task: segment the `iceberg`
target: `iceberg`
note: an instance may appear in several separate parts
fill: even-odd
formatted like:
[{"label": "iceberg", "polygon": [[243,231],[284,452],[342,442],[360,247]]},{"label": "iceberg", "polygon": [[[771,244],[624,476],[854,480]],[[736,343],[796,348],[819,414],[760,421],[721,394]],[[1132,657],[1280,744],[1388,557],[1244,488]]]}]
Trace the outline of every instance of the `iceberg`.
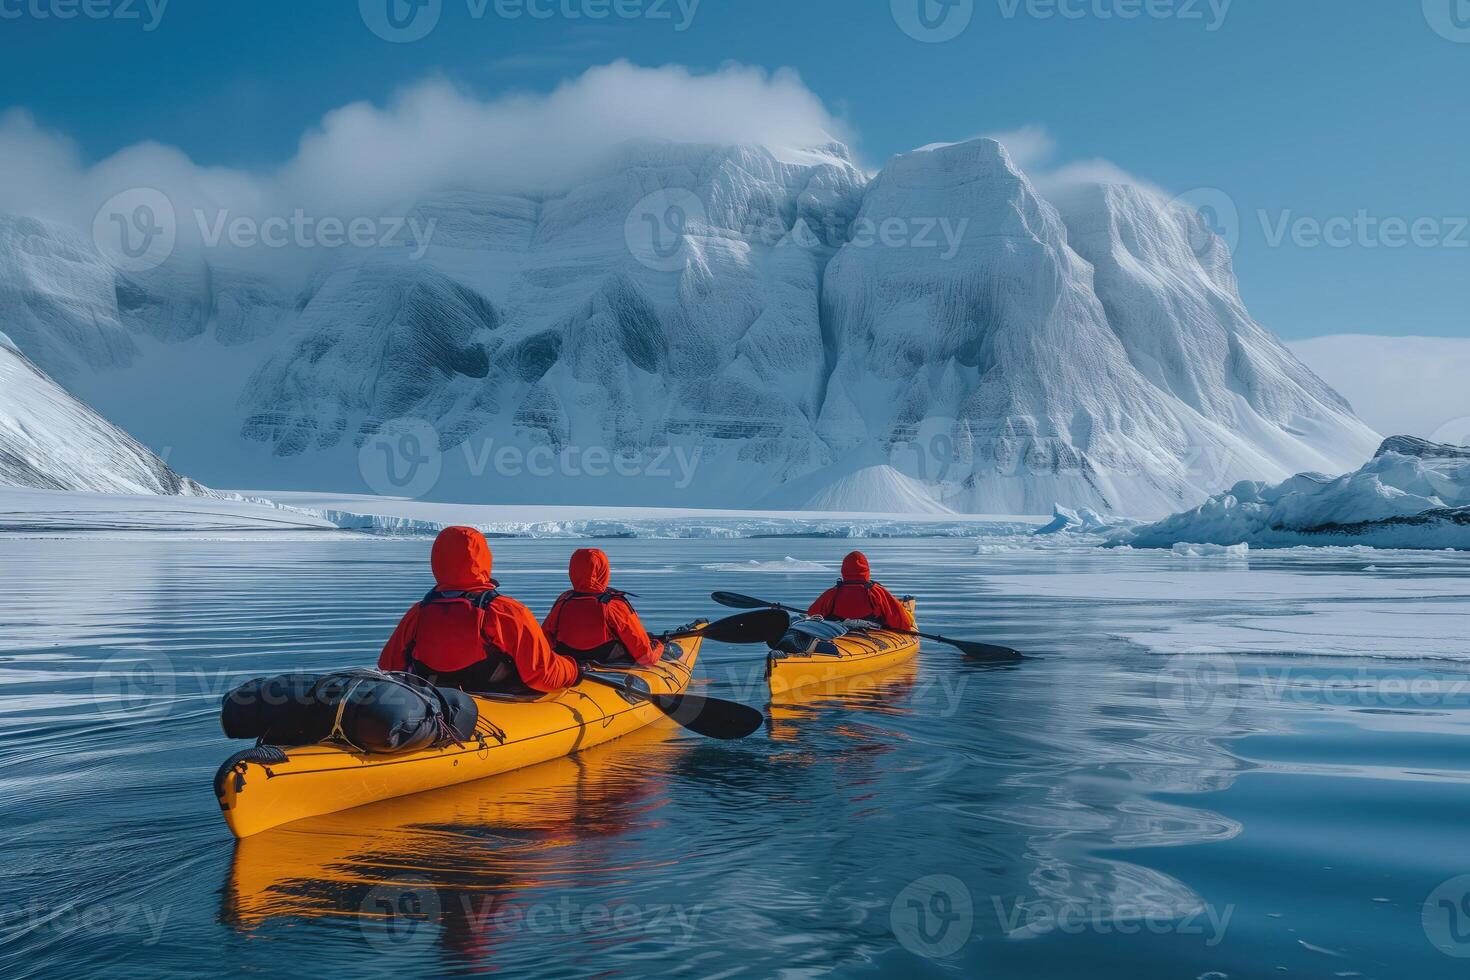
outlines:
[{"label": "iceberg", "polygon": [[1377,454],[1361,468],[1336,478],[1318,473],[1303,473],[1277,484],[1243,481],[1196,507],[1158,522],[1115,532],[1108,543],[1142,548],[1174,548],[1181,545],[1249,546],[1275,548],[1302,546],[1363,546],[1408,549],[1470,549],[1470,448],[1435,444],[1415,437],[1392,437],[1384,441]]}]

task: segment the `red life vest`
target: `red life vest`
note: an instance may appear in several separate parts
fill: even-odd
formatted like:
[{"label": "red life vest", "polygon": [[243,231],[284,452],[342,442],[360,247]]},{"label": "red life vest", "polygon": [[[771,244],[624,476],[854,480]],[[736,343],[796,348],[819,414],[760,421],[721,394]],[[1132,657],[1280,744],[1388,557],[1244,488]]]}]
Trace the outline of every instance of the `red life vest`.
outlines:
[{"label": "red life vest", "polygon": [[874,583],[869,580],[850,581],[839,579],[835,586],[837,593],[832,604],[836,618],[854,620],[881,620],[881,614],[872,601],[871,593]]},{"label": "red life vest", "polygon": [[472,592],[431,590],[420,603],[414,635],[405,653],[410,672],[416,662],[435,674],[446,674],[460,671],[486,660],[499,661],[514,669],[513,657],[493,645],[484,635],[485,611],[500,595],[494,588],[486,591]]},{"label": "red life vest", "polygon": [[601,592],[586,592],[570,591],[560,596],[552,610],[556,624],[552,647],[561,654],[605,657],[622,644],[607,620],[606,610],[609,605],[620,601],[631,610],[628,594],[617,590],[608,589]]}]

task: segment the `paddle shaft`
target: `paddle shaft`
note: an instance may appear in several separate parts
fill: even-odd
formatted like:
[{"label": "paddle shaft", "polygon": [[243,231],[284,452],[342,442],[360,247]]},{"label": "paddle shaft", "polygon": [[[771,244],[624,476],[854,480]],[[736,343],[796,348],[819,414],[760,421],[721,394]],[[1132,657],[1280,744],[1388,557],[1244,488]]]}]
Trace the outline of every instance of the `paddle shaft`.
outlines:
[{"label": "paddle shaft", "polygon": [[[953,646],[973,655],[1003,660],[1024,659],[1023,655],[1012,649],[997,645],[965,640],[958,640],[935,634],[930,634],[914,630],[887,629],[887,631],[931,640]],[[807,616],[806,611],[782,603],[765,601],[729,593],[716,593],[713,597],[719,603],[730,605],[719,597],[723,595],[748,601],[747,608],[753,608],[757,605]]]}]

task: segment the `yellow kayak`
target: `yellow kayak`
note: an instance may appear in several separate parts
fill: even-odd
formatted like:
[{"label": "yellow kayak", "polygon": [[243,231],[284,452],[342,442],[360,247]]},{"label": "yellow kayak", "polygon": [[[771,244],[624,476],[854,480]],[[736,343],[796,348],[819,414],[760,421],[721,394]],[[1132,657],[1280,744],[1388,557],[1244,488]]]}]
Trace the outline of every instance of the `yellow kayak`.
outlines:
[{"label": "yellow kayak", "polygon": [[[656,706],[610,687],[585,681],[564,691],[533,697],[476,695],[480,715],[473,742],[393,755],[365,755],[326,743],[295,748],[246,750],[226,762],[215,777],[215,791],[227,825],[237,838],[244,838],[287,823],[425,791],[472,781],[560,758],[634,732],[664,716]],[[603,675],[632,675],[649,694],[682,694],[687,690],[702,642],[700,635],[667,644],[663,660],[649,667],[600,670]]]},{"label": "yellow kayak", "polygon": [[[767,673],[771,694],[776,695],[804,687],[889,668],[914,656],[919,649],[920,638],[908,634],[884,630],[865,630],[851,632],[830,641],[836,652],[793,653],[772,650],[768,658]],[[912,615],[914,609],[914,600],[908,599],[903,602]]]},{"label": "yellow kayak", "polygon": [[468,893],[510,895],[559,875],[575,873],[575,863],[605,840],[610,851],[621,833],[657,809],[669,787],[663,776],[690,746],[667,726],[653,724],[610,745],[470,783],[303,820],[238,841],[224,893],[223,918],[232,927],[245,932],[284,917],[313,918],[361,911],[364,890],[421,881]]}]

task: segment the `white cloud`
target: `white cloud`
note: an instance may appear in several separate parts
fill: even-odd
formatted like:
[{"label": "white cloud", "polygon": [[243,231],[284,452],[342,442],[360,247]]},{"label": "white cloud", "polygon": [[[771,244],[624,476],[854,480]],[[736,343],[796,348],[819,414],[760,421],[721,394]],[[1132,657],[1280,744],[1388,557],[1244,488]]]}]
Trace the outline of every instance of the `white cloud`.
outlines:
[{"label": "white cloud", "polygon": [[1054,156],[1058,145],[1056,139],[1045,126],[1038,124],[1029,124],[1016,130],[987,133],[981,135],[999,142],[1005,147],[1016,166],[1028,173],[1049,163]]},{"label": "white cloud", "polygon": [[404,88],[385,105],[355,102],[330,112],[301,139],[295,156],[272,172],[202,167],[178,149],[150,142],[129,146],[94,164],[84,162],[75,143],[64,135],[42,129],[26,111],[12,110],[0,117],[0,212],[34,215],[88,229],[99,206],[114,195],[138,186],[163,190],[181,216],[200,209],[261,217],[292,214],[295,209],[343,218],[374,215],[439,188],[487,190],[555,188],[568,183],[616,145],[630,139],[763,144],[775,147],[805,147],[847,137],[846,128],[791,70],[770,71],[733,64],[702,74],[680,66],[645,68],[621,61],[591,69],[548,92],[520,92],[486,101],[438,77]]},{"label": "white cloud", "polygon": [[984,134],[1004,145],[1016,166],[1023,171],[1043,195],[1060,197],[1073,188],[1095,183],[1131,185],[1167,199],[1172,197],[1156,185],[1132,174],[1113,162],[1100,158],[1056,163],[1060,143],[1045,125],[1029,124],[1018,129]]}]

